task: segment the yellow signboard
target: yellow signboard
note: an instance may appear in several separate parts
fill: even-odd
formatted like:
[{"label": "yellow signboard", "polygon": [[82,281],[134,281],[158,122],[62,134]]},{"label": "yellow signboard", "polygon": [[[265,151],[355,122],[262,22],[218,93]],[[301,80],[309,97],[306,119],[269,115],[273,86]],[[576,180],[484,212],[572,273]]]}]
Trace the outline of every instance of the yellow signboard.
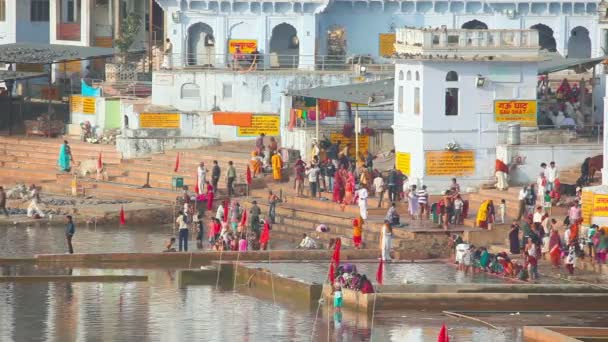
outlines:
[{"label": "yellow signboard", "polygon": [[581,199],[582,205],[582,214],[583,224],[588,225],[592,224],[591,223],[591,218],[593,213],[594,199],[594,193],[593,193],[589,191],[582,191]]},{"label": "yellow signboard", "polygon": [[90,97],[77,95],[73,95],[70,99],[70,109],[72,113],[76,113],[94,115],[96,114],[96,97]]},{"label": "yellow signboard", "polygon": [[258,136],[262,133],[268,136],[276,136],[280,135],[280,117],[276,115],[252,115],[251,127],[237,127],[237,135],[240,137],[249,137]]},{"label": "yellow signboard", "polygon": [[[348,153],[350,157],[355,157],[356,149],[356,143],[354,135],[348,138],[340,133],[330,133],[330,141],[334,144],[340,141],[340,150],[344,148],[348,144]],[[359,150],[361,155],[367,152],[369,148],[369,136],[365,135],[359,135]]]},{"label": "yellow signboard", "polygon": [[141,113],[139,116],[139,124],[140,128],[163,128],[167,129],[174,128],[180,128],[180,113]]},{"label": "yellow signboard", "polygon": [[379,36],[379,52],[380,56],[391,56],[395,53],[395,49],[394,45],[396,42],[396,34],[394,33],[380,33]]},{"label": "yellow signboard", "polygon": [[402,172],[404,174],[409,176],[411,173],[411,154],[408,152],[396,152],[395,159],[396,168]]},{"label": "yellow signboard", "polygon": [[499,123],[520,123],[524,126],[537,126],[537,104],[536,100],[496,100],[494,103],[494,107],[495,121]]},{"label": "yellow signboard", "polygon": [[608,217],[608,195],[593,194],[593,207],[592,216],[599,217]]},{"label": "yellow signboard", "polygon": [[425,153],[426,175],[431,176],[454,176],[473,175],[475,172],[475,158],[474,151],[428,151]]},{"label": "yellow signboard", "polygon": [[239,48],[241,53],[244,54],[250,54],[254,52],[257,48],[257,41],[255,40],[234,39],[229,41],[229,53],[233,55],[236,51],[237,47]]}]

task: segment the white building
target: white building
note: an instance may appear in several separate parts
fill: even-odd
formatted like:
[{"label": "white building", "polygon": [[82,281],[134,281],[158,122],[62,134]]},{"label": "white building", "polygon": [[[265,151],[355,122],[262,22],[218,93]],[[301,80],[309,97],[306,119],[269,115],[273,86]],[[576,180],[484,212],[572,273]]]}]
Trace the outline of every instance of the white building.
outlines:
[{"label": "white building", "polygon": [[[428,31],[403,29],[398,31],[398,37],[408,36],[408,41],[397,41],[396,50],[403,54],[412,54],[397,61],[395,72],[394,132],[397,167],[414,179],[413,183],[426,184],[434,192],[445,190],[451,177],[457,176],[462,185],[477,185],[490,179],[494,172],[498,127],[494,108],[505,101],[515,106],[526,105],[532,113],[527,117],[536,123],[536,95],[538,52],[538,32],[533,30],[432,30]],[[459,145],[459,152],[445,151],[450,143]],[[510,116],[502,116],[503,120],[512,120]]]},{"label": "white building", "polygon": [[0,44],[20,43],[24,42],[45,43],[49,43],[49,0],[0,0]]}]

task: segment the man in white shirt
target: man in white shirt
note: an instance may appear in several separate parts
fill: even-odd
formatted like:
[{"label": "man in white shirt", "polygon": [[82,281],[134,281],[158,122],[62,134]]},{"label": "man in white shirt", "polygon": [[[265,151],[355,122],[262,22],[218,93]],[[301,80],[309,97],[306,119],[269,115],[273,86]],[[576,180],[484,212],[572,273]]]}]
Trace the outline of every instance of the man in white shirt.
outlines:
[{"label": "man in white shirt", "polygon": [[358,203],[360,210],[360,216],[365,220],[367,220],[368,216],[367,215],[367,205],[368,193],[367,189],[364,187],[358,190]]},{"label": "man in white shirt", "polygon": [[518,210],[518,214],[517,221],[521,220],[524,215],[525,211],[525,200],[527,192],[527,186],[525,186],[520,189],[518,197],[519,206]]},{"label": "man in white shirt", "polygon": [[303,234],[303,238],[301,242],[298,247],[298,248],[309,249],[316,249],[317,247],[315,240],[311,238],[305,234]]},{"label": "man in white shirt", "polygon": [[384,181],[381,175],[379,174],[373,181],[373,185],[376,196],[378,196],[378,208],[381,208],[382,203],[385,191],[385,186]]},{"label": "man in white shirt", "polygon": [[543,214],[542,211],[542,207],[540,206],[538,206],[533,216],[533,223],[542,223]]},{"label": "man in white shirt", "polygon": [[206,179],[207,170],[205,167],[204,162],[201,161],[197,169],[198,181],[198,185],[199,193],[203,193],[204,189],[205,189]]},{"label": "man in white shirt", "polygon": [[314,197],[313,198],[317,196],[317,184],[318,175],[320,170],[318,166],[319,165],[314,164],[312,167],[308,168],[305,172],[308,177],[308,179],[310,187],[311,197]]},{"label": "man in white shirt", "polygon": [[558,179],[558,171],[554,161],[551,161],[549,166],[545,174],[547,178],[547,183],[546,190],[549,191],[553,190],[555,180]]}]

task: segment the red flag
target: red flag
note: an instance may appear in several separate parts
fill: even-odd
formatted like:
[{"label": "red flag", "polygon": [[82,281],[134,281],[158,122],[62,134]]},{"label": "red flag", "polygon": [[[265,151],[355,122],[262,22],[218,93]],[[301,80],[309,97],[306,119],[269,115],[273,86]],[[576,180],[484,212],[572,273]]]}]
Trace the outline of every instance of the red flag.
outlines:
[{"label": "red flag", "polygon": [[198,196],[200,193],[199,182],[199,178],[198,171],[196,177],[196,182],[194,187],[194,191]]},{"label": "red flag", "polygon": [[439,333],[437,341],[440,342],[449,342],[449,337],[447,333],[446,325],[444,324],[443,324]]},{"label": "red flag", "polygon": [[243,210],[241,222],[241,226],[242,224],[243,228],[246,224],[247,220],[247,212],[244,210]]},{"label": "red flag", "polygon": [[336,264],[335,265],[335,267],[339,267],[340,263],[340,255],[341,243],[341,239],[339,238],[337,238],[335,243],[334,250],[332,257],[332,263]]},{"label": "red flag", "polygon": [[268,242],[270,239],[270,234],[269,229],[270,231],[270,226],[268,222],[266,221],[265,221],[262,233],[259,240],[260,244],[268,243]]},{"label": "red flag", "polygon": [[119,217],[120,221],[120,225],[126,225],[126,220],[125,216],[124,207],[121,206],[120,215]]},{"label": "red flag", "polygon": [[249,165],[247,166],[246,175],[246,181],[248,185],[251,185],[252,183],[252,176],[251,171]]},{"label": "red flag", "polygon": [[100,152],[98,158],[97,165],[97,169],[100,170],[103,168],[102,157],[102,152]]},{"label": "red flag", "polygon": [[178,151],[176,158],[174,170],[174,172],[178,172],[180,163],[180,155]]},{"label": "red flag", "polygon": [[228,214],[229,204],[228,200],[224,200],[223,205],[223,211],[224,209],[223,216],[223,222],[228,222]]},{"label": "red flag", "polygon": [[381,286],[383,283],[383,261],[381,258],[379,263],[376,275],[376,280]]},{"label": "red flag", "polygon": [[332,285],[335,279],[335,270],[333,260],[330,264],[328,276],[329,283]]}]

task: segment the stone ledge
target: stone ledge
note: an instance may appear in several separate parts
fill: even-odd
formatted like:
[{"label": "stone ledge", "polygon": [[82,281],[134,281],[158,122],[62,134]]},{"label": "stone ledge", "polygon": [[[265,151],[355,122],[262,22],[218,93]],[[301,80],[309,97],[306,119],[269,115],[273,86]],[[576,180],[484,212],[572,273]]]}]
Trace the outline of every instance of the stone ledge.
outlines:
[{"label": "stone ledge", "polygon": [[94,282],[98,283],[111,282],[141,282],[148,281],[148,275],[141,276],[135,275],[86,275],[81,276],[59,275],[46,275],[44,276],[0,276],[0,282]]}]

